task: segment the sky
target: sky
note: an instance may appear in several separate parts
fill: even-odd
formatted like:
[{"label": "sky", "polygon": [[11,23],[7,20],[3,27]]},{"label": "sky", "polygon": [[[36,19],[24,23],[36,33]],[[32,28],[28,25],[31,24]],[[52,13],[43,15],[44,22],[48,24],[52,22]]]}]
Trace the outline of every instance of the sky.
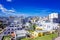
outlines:
[{"label": "sky", "polygon": [[20,15],[27,16],[46,16],[50,14],[51,13],[55,12],[60,13],[60,0],[0,0],[0,16],[7,16],[11,15],[12,16],[17,16],[15,15],[20,16]]}]

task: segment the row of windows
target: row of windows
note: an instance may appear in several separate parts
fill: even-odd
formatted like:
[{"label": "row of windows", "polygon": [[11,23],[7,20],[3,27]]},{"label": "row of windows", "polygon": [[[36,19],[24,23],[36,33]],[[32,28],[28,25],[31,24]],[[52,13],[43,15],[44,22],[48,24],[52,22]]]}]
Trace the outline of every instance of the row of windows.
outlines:
[{"label": "row of windows", "polygon": [[22,30],[22,28],[18,28],[16,29],[7,29],[10,30]]},{"label": "row of windows", "polygon": [[10,26],[11,27],[22,27],[22,25],[20,25],[12,26],[14,25]]},{"label": "row of windows", "polygon": [[14,32],[4,32],[4,34],[9,34]]}]

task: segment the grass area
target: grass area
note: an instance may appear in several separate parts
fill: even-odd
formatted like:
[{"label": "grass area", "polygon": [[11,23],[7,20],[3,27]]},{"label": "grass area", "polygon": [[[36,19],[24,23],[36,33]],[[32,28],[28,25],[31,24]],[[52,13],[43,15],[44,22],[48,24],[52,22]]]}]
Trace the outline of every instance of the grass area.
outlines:
[{"label": "grass area", "polygon": [[53,40],[51,39],[57,37],[57,34],[49,34],[51,35],[47,35],[40,37],[38,37],[34,39],[28,38],[20,39],[23,40]]},{"label": "grass area", "polygon": [[30,33],[34,32],[34,30],[29,30]]},{"label": "grass area", "polygon": [[9,36],[4,36],[3,40],[11,40],[11,37]]}]

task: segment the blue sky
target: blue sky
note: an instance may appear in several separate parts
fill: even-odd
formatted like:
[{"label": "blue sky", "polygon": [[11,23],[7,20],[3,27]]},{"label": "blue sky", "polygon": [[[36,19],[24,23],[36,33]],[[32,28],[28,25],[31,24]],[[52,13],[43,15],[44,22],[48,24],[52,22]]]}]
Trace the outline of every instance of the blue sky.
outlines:
[{"label": "blue sky", "polygon": [[[2,15],[6,16],[4,15],[22,15],[31,16],[29,15],[34,16],[46,16],[51,13],[53,12],[57,12],[60,13],[60,0],[0,0],[0,15],[4,16]],[[3,9],[2,10],[2,8],[3,8]]]}]

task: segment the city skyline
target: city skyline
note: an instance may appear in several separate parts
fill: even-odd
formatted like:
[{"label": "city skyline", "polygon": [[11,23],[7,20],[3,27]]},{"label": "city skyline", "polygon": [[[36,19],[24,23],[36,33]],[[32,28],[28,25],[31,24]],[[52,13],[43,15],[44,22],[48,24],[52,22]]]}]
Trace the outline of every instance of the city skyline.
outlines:
[{"label": "city skyline", "polygon": [[31,16],[46,16],[51,13],[54,12],[60,13],[60,8],[59,3],[60,5],[59,0],[0,0],[0,16],[4,16],[15,15],[13,16],[17,15],[18,17],[18,15]]}]

